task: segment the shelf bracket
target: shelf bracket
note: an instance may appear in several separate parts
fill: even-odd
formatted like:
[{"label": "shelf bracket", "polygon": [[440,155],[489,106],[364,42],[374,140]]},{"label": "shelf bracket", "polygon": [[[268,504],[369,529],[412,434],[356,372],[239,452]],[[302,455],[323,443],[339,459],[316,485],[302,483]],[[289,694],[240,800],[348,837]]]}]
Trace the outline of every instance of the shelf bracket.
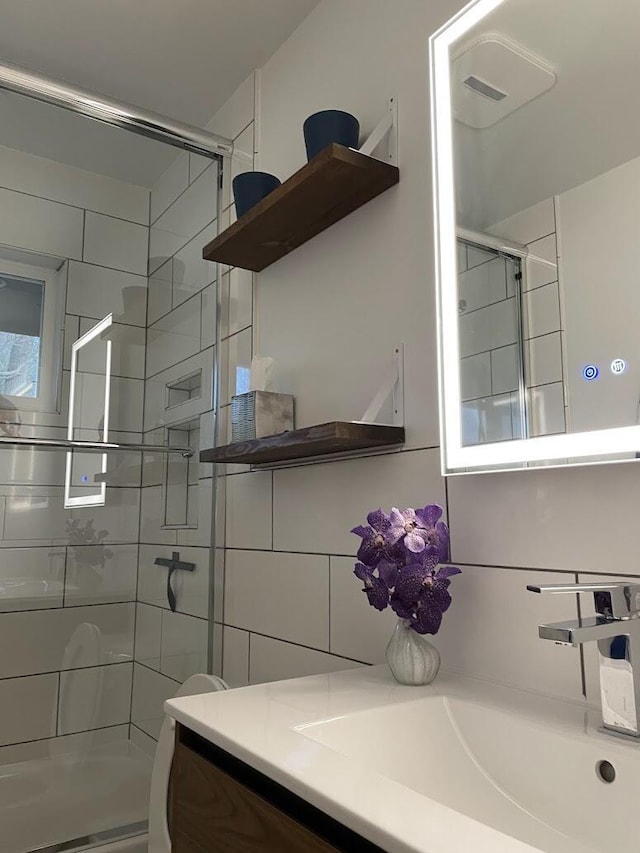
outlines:
[{"label": "shelf bracket", "polygon": [[387,110],[385,114],[359,149],[360,153],[370,156],[386,138],[388,143],[386,156],[378,158],[385,160],[393,165],[397,165],[397,103],[396,99],[392,97],[389,101]]},{"label": "shelf bracket", "polygon": [[383,375],[380,386],[361,419],[361,423],[375,423],[383,406],[390,395],[392,399],[393,425],[400,427],[404,426],[404,346],[400,344],[394,348],[393,361],[389,368]]}]

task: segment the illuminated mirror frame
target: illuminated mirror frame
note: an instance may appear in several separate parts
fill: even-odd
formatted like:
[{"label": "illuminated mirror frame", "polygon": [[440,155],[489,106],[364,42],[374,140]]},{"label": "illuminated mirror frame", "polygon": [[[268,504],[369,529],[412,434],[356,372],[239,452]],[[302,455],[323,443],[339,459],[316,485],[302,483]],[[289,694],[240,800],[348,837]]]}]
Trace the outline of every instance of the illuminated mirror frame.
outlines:
[{"label": "illuminated mirror frame", "polygon": [[[68,422],[67,439],[74,440],[74,416],[77,366],[79,354],[82,348],[104,333],[113,324],[113,317],[111,313],[74,342],[71,349],[71,369]],[[65,488],[64,495],[64,508],[71,508],[81,506],[103,506],[106,502],[106,481],[101,481],[100,486],[100,491],[90,495],[71,497],[71,481],[73,458],[73,450],[66,454]],[[102,443],[108,443],[110,396],[112,340],[106,339],[104,415],[104,421]],[[101,474],[107,474],[107,453],[102,453]]]},{"label": "illuminated mirror frame", "polygon": [[[446,475],[525,467],[527,463],[534,463],[536,468],[572,464],[589,464],[596,457],[640,452],[640,425],[464,446],[462,442],[462,424],[459,355],[455,189],[451,101],[450,94],[450,47],[506,0],[474,0],[429,39],[431,82],[431,110],[436,270],[436,298],[438,345],[441,457],[442,473]],[[612,459],[604,461],[632,461],[627,459]]]}]

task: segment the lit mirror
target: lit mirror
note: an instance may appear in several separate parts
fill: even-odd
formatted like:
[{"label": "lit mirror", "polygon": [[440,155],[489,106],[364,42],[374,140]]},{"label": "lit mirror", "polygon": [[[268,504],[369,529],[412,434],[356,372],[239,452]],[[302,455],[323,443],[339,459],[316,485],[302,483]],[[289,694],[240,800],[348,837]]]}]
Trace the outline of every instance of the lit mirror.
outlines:
[{"label": "lit mirror", "polygon": [[[109,315],[72,343],[68,431],[67,439],[96,442],[108,442],[109,420],[112,342],[110,337],[113,318]],[[106,492],[107,454],[75,450],[67,452],[64,503],[65,508],[80,506],[99,506],[105,504]]]},{"label": "lit mirror", "polygon": [[635,279],[640,259],[640,118],[634,108],[640,76],[640,2],[623,0],[601,0],[477,0],[431,38],[434,162],[438,259],[439,351],[444,473],[637,459],[640,452],[640,292]]}]

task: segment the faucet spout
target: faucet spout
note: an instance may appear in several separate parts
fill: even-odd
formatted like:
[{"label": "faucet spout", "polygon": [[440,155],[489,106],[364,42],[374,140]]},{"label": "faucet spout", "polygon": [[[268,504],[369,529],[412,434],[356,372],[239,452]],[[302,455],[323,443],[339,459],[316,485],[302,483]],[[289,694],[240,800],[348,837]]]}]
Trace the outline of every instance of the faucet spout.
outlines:
[{"label": "faucet spout", "polygon": [[618,636],[625,633],[625,624],[621,621],[615,621],[599,616],[585,617],[560,623],[543,624],[539,626],[539,638],[548,640],[565,645],[578,646],[587,642],[598,641]]}]

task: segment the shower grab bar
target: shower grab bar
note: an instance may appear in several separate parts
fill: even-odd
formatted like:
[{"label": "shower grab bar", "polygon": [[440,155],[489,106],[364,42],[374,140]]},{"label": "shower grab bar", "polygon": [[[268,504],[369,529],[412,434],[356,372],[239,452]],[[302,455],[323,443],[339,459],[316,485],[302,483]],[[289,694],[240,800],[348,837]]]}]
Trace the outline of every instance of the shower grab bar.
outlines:
[{"label": "shower grab bar", "polygon": [[58,439],[32,438],[13,436],[0,436],[0,447],[30,447],[40,449],[59,449],[71,451],[75,450],[94,453],[105,453],[111,451],[127,451],[157,453],[178,453],[184,458],[190,458],[194,456],[195,451],[189,448],[164,445],[136,444],[122,444],[111,442],[96,442],[80,440]]}]

